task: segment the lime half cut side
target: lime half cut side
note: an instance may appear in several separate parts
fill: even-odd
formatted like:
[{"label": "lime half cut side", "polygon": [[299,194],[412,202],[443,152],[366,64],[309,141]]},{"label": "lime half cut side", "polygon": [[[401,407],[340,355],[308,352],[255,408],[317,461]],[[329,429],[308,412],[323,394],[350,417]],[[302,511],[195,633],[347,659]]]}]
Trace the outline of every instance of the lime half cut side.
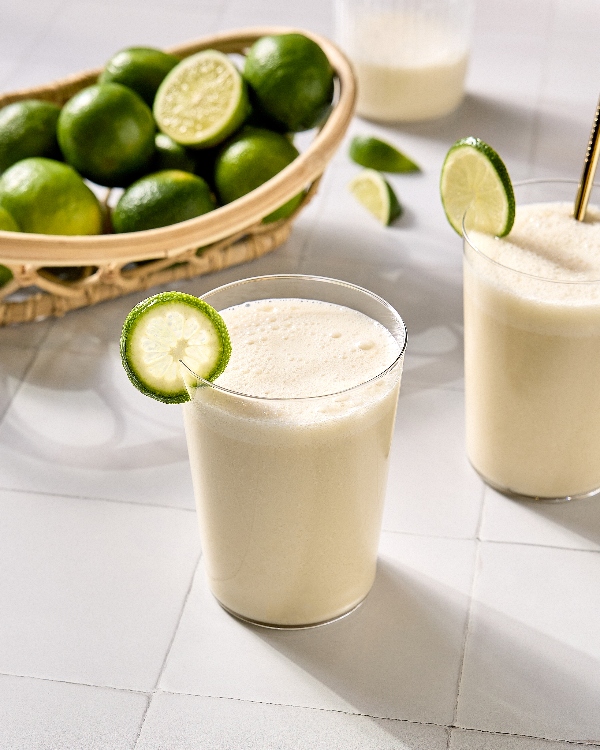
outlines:
[{"label": "lime half cut side", "polygon": [[466,228],[483,232],[490,235],[502,237],[509,233],[513,225],[515,214],[515,200],[511,179],[505,166],[498,154],[486,143],[475,137],[467,137],[456,142],[447,153],[441,172],[440,190],[443,207],[449,222],[457,233],[462,234],[463,218]]},{"label": "lime half cut side", "polygon": [[181,145],[199,148],[215,146],[238,129],[249,113],[250,108],[246,87],[241,75],[228,56],[218,50],[204,50],[184,59],[169,72],[159,87],[154,102],[153,110],[155,119],[161,131]]},{"label": "lime half cut side", "polygon": [[231,347],[228,331],[219,313],[199,298],[184,293],[172,291],[160,293],[140,302],[128,315],[123,326],[120,343],[122,363],[132,384],[145,395],[166,403],[181,403],[190,399],[185,386],[185,378],[189,379],[189,371],[210,382],[223,372],[229,360]]},{"label": "lime half cut side", "polygon": [[401,206],[392,188],[382,175],[375,170],[365,169],[349,183],[349,189],[353,196],[383,224],[387,226],[402,214]]}]

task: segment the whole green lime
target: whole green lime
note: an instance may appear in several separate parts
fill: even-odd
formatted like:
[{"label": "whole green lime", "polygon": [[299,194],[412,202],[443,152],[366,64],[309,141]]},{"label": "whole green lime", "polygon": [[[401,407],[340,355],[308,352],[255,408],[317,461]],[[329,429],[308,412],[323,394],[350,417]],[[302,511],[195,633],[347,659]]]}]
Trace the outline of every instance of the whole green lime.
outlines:
[{"label": "whole green lime", "polygon": [[157,133],[155,137],[155,152],[150,165],[150,172],[156,172],[171,169],[177,169],[194,173],[196,166],[195,160],[185,147],[175,141],[168,135],[161,133]]},{"label": "whole green lime", "polygon": [[166,170],[140,178],[125,191],[113,211],[112,220],[114,230],[119,233],[141,231],[169,225],[197,217],[216,208],[216,203],[207,184],[202,178],[181,170]]},{"label": "whole green lime", "polygon": [[105,83],[87,87],[76,94],[64,105],[58,120],[58,140],[66,161],[82,175],[96,183],[108,186],[126,186],[147,169],[154,152],[155,125],[150,108],[134,91],[118,83]]},{"label": "whole green lime", "polygon": [[[11,214],[4,208],[0,205],[0,230],[5,231],[19,231],[18,226]],[[1,264],[0,265],[0,288],[6,285],[13,277],[12,271],[7,267]]]},{"label": "whole green lime", "polygon": [[[292,162],[300,154],[293,144],[284,135],[264,129],[246,127],[223,149],[217,159],[215,167],[215,185],[222,203],[230,203],[255,189],[273,177]],[[305,193],[300,193],[263,219],[268,222],[289,216],[301,202]]]},{"label": "whole green lime", "polygon": [[12,215],[4,207],[0,205],[0,230],[5,231],[12,231],[16,232],[20,231],[17,223]]},{"label": "whole green lime", "polygon": [[293,132],[305,130],[317,125],[327,112],[332,100],[334,87],[334,77],[333,70],[326,55],[316,42],[301,34],[292,33],[260,37],[251,47],[246,58],[243,74],[251,89],[252,100],[257,109],[285,128]]},{"label": "whole green lime", "polygon": [[102,224],[101,208],[97,198],[74,169],[63,163],[42,157],[33,157],[19,161],[8,169],[0,178],[0,205],[8,211],[23,232],[28,232],[58,235],[88,235],[100,233]]},{"label": "whole green lime", "polygon": [[60,154],[56,136],[57,121],[60,113],[60,107],[53,103],[34,99],[30,99],[12,103],[0,109],[0,174],[21,159],[36,156],[42,156],[58,158]]},{"label": "whole green lime", "polygon": [[159,49],[142,47],[132,47],[117,52],[107,63],[98,80],[100,84],[112,82],[122,84],[134,90],[151,108],[158,88],[168,72],[180,62],[178,58]]}]

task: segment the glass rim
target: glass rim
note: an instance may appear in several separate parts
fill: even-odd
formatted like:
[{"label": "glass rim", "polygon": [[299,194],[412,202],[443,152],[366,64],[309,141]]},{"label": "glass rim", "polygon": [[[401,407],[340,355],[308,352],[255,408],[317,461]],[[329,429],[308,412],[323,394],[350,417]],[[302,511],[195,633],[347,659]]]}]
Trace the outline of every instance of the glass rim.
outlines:
[{"label": "glass rim", "polygon": [[[215,382],[206,380],[196,375],[185,363],[181,362],[197,380],[201,387],[208,386],[219,392],[236,397],[271,403],[310,401],[341,395],[356,390],[381,379],[394,370],[401,361],[406,349],[407,339],[407,331],[406,326],[402,318],[392,305],[378,295],[360,286],[340,280],[315,275],[301,274],[272,274],[245,278],[219,286],[200,296],[202,300],[210,304],[210,297],[224,290],[242,286],[259,281],[288,281],[298,280],[336,285],[365,295],[383,306],[401,326],[403,333],[403,338],[399,353],[392,363],[381,372],[369,379],[351,387],[329,393],[310,396],[278,397],[259,396],[240,392],[220,386]],[[395,335],[388,329],[389,333],[396,339]]]},{"label": "glass rim", "polygon": [[[551,284],[566,285],[577,285],[596,284],[600,283],[600,277],[593,279],[568,280],[552,279],[534,274],[528,273],[499,262],[491,258],[477,246],[467,231],[465,224],[468,208],[462,218],[462,238],[478,255],[486,261],[500,268],[525,277]],[[534,178],[513,183],[513,188],[525,187],[535,185],[547,185],[568,184],[576,187],[579,185],[579,181],[567,178]],[[594,182],[592,187],[600,189],[600,183]]]}]

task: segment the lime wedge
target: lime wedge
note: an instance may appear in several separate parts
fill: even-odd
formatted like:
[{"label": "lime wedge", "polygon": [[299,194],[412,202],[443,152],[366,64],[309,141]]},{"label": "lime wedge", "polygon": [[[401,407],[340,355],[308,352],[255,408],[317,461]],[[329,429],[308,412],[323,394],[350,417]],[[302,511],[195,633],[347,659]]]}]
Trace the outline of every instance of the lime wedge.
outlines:
[{"label": "lime wedge", "polygon": [[420,171],[419,166],[405,155],[390,144],[377,138],[369,136],[357,136],[352,139],[349,150],[350,159],[364,167],[390,173],[403,173]]},{"label": "lime wedge", "polygon": [[194,373],[205,380],[213,380],[221,374],[227,365],[231,351],[230,339],[224,321],[216,310],[198,298],[184,293],[172,291],[160,293],[144,300],[134,307],[125,320],[120,341],[121,359],[128,376],[135,387],[147,396],[166,403],[181,403],[189,399],[184,380],[186,370],[181,361]]},{"label": "lime wedge", "polygon": [[153,107],[154,117],[161,131],[182,145],[200,148],[216,145],[237,130],[249,113],[250,107],[245,84],[239,72],[227,55],[215,50],[205,50],[184,59],[169,72],[158,89]]},{"label": "lime wedge", "polygon": [[388,225],[402,214],[402,208],[392,188],[380,173],[368,168],[355,177],[349,184],[349,189],[356,199],[384,225]]},{"label": "lime wedge", "polygon": [[462,234],[463,217],[467,228],[502,237],[509,233],[513,225],[515,213],[515,199],[511,181],[507,169],[498,154],[487,144],[475,137],[467,137],[456,142],[448,152],[442,167],[440,186],[442,204],[448,220],[457,233]]}]

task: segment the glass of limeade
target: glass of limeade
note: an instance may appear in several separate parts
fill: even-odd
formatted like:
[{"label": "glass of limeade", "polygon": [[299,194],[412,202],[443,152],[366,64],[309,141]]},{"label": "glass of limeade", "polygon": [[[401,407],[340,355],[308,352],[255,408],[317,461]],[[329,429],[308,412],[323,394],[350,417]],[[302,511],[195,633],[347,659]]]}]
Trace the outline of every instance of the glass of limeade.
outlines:
[{"label": "glass of limeade", "polygon": [[197,379],[189,382],[190,401],[184,405],[184,418],[206,570],[213,594],[225,609],[243,620],[279,628],[315,626],[346,615],[364,600],[374,581],[388,465],[406,342],[406,329],[398,313],[381,298],[357,286],[329,279],[296,274],[245,279],[218,288],[201,297],[223,315],[232,340],[232,355],[226,370],[214,383]]},{"label": "glass of limeade", "polygon": [[594,203],[594,192],[584,222],[573,219],[573,203],[578,184],[570,181],[549,180],[524,182],[515,186],[517,209],[514,227],[506,238],[500,239],[464,230],[464,300],[467,451],[473,465],[489,485],[509,495],[548,500],[567,500],[600,492],[600,210]]},{"label": "glass of limeade", "polygon": [[470,46],[474,0],[335,0],[336,39],[353,62],[358,81],[357,113],[366,118],[381,122],[408,122],[432,119],[448,114],[458,106],[463,98]]}]

